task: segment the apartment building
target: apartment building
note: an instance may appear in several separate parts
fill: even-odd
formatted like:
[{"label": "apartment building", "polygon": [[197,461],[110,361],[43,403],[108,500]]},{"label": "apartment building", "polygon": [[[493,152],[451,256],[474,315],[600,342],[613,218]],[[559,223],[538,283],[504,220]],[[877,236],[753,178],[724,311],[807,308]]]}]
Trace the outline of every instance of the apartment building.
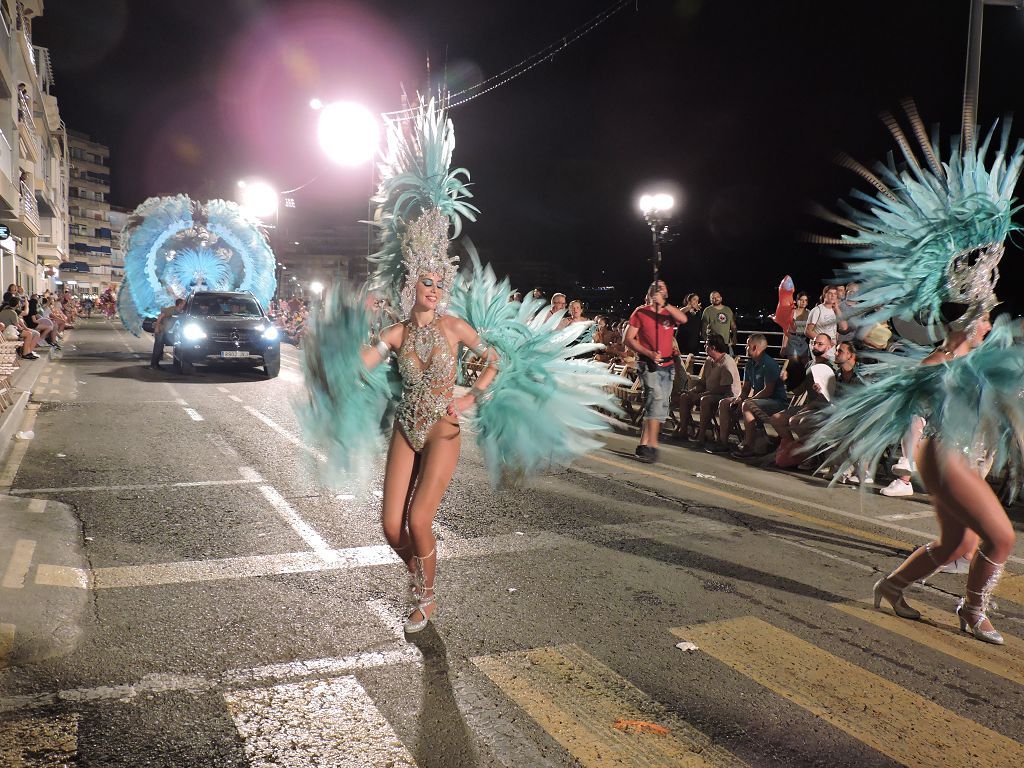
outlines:
[{"label": "apartment building", "polygon": [[0,0],[0,226],[8,227],[10,237],[0,240],[0,284],[19,283],[31,292],[58,287],[58,267],[68,259],[68,181],[69,177],[67,135],[59,114],[57,99],[53,94],[54,80],[49,51],[32,43],[32,22],[43,13],[43,0]]},{"label": "apartment building", "polygon": [[73,293],[81,295],[97,295],[109,287],[116,288],[123,273],[123,258],[118,266],[114,265],[114,234],[111,222],[109,148],[78,131],[68,130],[68,144],[70,157],[69,242],[70,257],[60,268],[60,280]]}]

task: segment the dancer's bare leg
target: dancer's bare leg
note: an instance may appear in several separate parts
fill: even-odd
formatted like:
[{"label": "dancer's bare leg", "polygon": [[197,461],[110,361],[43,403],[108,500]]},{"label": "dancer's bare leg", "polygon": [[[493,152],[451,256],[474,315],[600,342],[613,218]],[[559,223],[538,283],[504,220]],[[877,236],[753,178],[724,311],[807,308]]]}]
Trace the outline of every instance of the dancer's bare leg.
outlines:
[{"label": "dancer's bare leg", "polygon": [[[940,455],[934,444],[930,441],[922,445],[918,462],[919,469],[926,484],[934,483],[944,502],[964,525],[976,533],[981,540],[973,559],[967,581],[965,602],[968,610],[976,617],[984,614],[990,596],[1004,564],[1012,552],[1015,542],[1015,533],[1004,509],[991,488],[975,467],[956,454],[948,453]],[[992,625],[986,619],[977,626],[983,631],[992,631]]]},{"label": "dancer's bare leg", "polygon": [[393,433],[387,456],[383,489],[382,526],[385,537],[392,548],[406,564],[410,574],[415,573],[414,553],[406,521],[406,514],[416,482],[417,476],[422,459],[412,448],[397,426]]},{"label": "dancer's bare leg", "polygon": [[454,473],[460,453],[460,427],[452,420],[445,418],[434,424],[423,449],[419,474],[410,505],[408,517],[409,531],[417,564],[421,570],[420,574],[424,588],[422,597],[430,602],[421,609],[417,608],[409,618],[412,623],[429,617],[433,610],[434,585],[437,559],[436,542],[432,528],[437,509]]}]

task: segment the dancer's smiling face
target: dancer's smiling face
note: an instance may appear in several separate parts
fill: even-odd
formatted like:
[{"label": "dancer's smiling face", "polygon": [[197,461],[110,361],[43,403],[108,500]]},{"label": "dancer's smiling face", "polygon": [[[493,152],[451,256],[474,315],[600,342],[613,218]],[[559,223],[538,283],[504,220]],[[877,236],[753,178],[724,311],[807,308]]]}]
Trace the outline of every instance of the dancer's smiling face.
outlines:
[{"label": "dancer's smiling face", "polygon": [[427,273],[419,276],[416,287],[416,308],[423,310],[436,310],[438,305],[442,298],[445,287],[442,282],[441,277],[435,273]]}]

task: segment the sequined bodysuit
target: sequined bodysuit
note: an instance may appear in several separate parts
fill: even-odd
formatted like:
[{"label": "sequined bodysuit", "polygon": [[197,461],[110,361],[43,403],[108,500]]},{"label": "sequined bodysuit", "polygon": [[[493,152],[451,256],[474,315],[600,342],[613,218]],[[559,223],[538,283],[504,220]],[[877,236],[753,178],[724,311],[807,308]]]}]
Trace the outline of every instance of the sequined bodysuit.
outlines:
[{"label": "sequined bodysuit", "polygon": [[399,373],[403,383],[403,391],[395,421],[417,454],[422,450],[432,426],[447,414],[448,406],[452,402],[454,386],[456,381],[456,361],[447,339],[438,326],[437,318],[424,327],[418,327],[411,321],[407,321],[404,339],[397,353]]}]

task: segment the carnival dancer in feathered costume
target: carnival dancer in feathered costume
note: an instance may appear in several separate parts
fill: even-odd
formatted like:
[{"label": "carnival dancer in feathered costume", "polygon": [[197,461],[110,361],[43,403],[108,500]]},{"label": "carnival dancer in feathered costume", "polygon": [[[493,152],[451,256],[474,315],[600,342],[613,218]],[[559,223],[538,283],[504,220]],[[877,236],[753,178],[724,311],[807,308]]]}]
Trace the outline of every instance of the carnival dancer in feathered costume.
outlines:
[{"label": "carnival dancer in feathered costume", "polygon": [[[602,367],[578,358],[602,347],[595,344],[574,344],[590,324],[581,322],[559,330],[560,318],[536,319],[542,301],[509,302],[510,286],[474,260],[470,275],[458,276],[450,238],[459,236],[462,218],[475,220],[465,169],[449,170],[455,138],[450,120],[432,103],[416,108],[410,120],[388,123],[388,150],[383,162],[375,222],[381,230],[381,249],[370,258],[375,267],[367,288],[396,299],[404,320],[382,330],[374,346],[368,346],[371,319],[365,298],[339,285],[307,328],[305,364],[309,399],[297,409],[309,437],[325,451],[327,470],[358,472],[378,453],[383,441],[381,420],[391,399],[398,399],[385,467],[382,520],[386,540],[408,567],[413,608],[404,629],[411,633],[425,628],[435,607],[436,542],[432,530],[433,519],[458,462],[462,427],[468,422],[475,432],[493,481],[514,478],[554,463],[564,464],[598,445],[591,435],[607,427],[607,421],[592,406],[615,410],[604,386],[616,380]],[[468,393],[456,395],[460,346],[484,363]]]},{"label": "carnival dancer in feathered costume", "polygon": [[926,435],[918,450],[917,465],[940,522],[940,537],[918,549],[873,588],[875,607],[886,599],[900,618],[919,619],[921,614],[904,600],[904,589],[978,547],[971,564],[965,594],[956,609],[961,629],[988,643],[1004,643],[986,615],[991,595],[1014,545],[1014,531],[1005,511],[985,479],[989,469],[1006,470],[1019,488],[1024,444],[1024,347],[1005,316],[990,324],[990,311],[996,304],[995,287],[1006,236],[1015,229],[1013,193],[1024,161],[1024,141],[1009,152],[1009,123],[1003,123],[998,147],[991,147],[995,126],[979,147],[954,139],[948,160],[941,164],[937,134],[929,138],[912,102],[903,105],[923,155],[923,165],[893,116],[883,116],[902,152],[904,164],[898,168],[892,158],[872,171],[846,157],[843,162],[874,185],[874,195],[855,193],[867,210],[845,206],[844,215],[831,220],[855,232],[837,241],[861,250],[848,269],[847,279],[859,283],[865,322],[897,317],[941,330],[945,341],[919,364],[887,357],[868,371],[872,383],[840,400],[813,442],[845,457],[846,467],[875,466],[886,447],[898,443],[916,415],[927,419]]},{"label": "carnival dancer in feathered costume", "polygon": [[119,316],[127,330],[139,336],[144,318],[158,316],[162,310],[195,290],[250,291],[266,309],[276,289],[275,258],[259,222],[234,202],[216,199],[201,203],[182,195],[149,198],[134,210],[121,236],[125,253],[125,274],[118,291],[117,303]]}]

